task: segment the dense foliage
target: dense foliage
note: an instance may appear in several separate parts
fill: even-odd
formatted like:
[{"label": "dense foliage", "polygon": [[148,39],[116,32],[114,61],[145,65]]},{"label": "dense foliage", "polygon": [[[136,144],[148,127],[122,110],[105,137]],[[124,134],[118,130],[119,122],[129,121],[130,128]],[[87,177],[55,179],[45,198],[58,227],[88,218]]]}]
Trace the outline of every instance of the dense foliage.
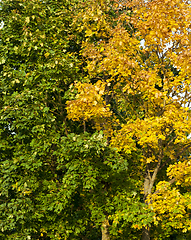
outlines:
[{"label": "dense foliage", "polygon": [[190,239],[191,225],[190,213],[191,205],[190,185],[191,181],[191,171],[190,156],[191,140],[189,136],[191,131],[190,110],[191,57],[190,53],[191,39],[190,34],[191,10],[189,1],[125,1],[91,0],[86,1],[70,0],[31,0],[2,0],[0,12],[3,22],[0,34],[0,161],[0,239],[50,239],[89,240],[140,239],[144,240],[155,239]]}]

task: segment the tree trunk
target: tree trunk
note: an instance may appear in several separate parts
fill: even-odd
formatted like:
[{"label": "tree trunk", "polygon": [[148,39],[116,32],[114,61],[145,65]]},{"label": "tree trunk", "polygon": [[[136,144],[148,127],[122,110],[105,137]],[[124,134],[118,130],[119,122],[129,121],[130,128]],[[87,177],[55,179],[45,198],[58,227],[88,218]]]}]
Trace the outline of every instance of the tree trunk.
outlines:
[{"label": "tree trunk", "polygon": [[[147,205],[150,203],[146,202],[146,201],[148,194],[150,194],[151,193],[152,185],[151,177],[148,171],[145,177],[144,186],[144,201]],[[141,240],[150,240],[150,230],[148,226],[144,227],[143,226],[142,232],[142,236]]]},{"label": "tree trunk", "polygon": [[140,240],[150,240],[150,234],[149,227],[144,227],[142,231],[142,239]]},{"label": "tree trunk", "polygon": [[[147,164],[147,169],[144,182],[144,200],[145,204],[149,205],[151,203],[146,201],[149,194],[151,194],[154,183],[155,180],[160,166],[161,164],[162,154],[160,154],[160,157],[156,166],[153,172],[152,177],[149,170],[149,166]],[[150,230],[149,226],[145,226],[144,228],[143,226],[142,232],[142,236],[141,240],[150,240]]]},{"label": "tree trunk", "polygon": [[105,219],[102,223],[102,240],[110,240],[109,227],[109,223],[108,219]]}]

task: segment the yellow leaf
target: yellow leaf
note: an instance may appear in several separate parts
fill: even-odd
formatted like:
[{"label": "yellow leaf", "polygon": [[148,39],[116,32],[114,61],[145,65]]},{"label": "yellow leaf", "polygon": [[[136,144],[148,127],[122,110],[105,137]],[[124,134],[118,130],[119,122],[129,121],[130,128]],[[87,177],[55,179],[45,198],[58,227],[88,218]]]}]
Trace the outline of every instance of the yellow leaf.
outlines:
[{"label": "yellow leaf", "polygon": [[30,17],[26,17],[25,21],[27,22],[25,23],[29,23],[30,21]]}]

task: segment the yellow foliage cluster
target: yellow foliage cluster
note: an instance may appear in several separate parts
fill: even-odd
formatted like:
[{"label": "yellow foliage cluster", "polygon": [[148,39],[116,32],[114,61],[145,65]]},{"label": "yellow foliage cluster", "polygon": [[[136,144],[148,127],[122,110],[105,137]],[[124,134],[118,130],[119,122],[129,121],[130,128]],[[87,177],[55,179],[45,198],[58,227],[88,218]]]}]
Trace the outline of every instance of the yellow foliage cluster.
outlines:
[{"label": "yellow foliage cluster", "polygon": [[175,178],[176,178],[176,185],[189,186],[191,185],[191,165],[190,158],[189,160],[183,161],[184,162],[180,161],[179,162],[169,166],[167,170],[167,177],[168,175],[170,179]]},{"label": "yellow foliage cluster", "polygon": [[[164,50],[170,42],[174,42],[181,39],[181,43],[189,45],[188,42],[190,37],[188,31],[187,31],[190,26],[191,14],[191,10],[189,7],[189,2],[182,0],[178,1],[174,0],[168,1],[160,0],[155,1],[149,1],[145,4],[141,0],[139,4],[140,8],[136,8],[136,13],[133,20],[135,25],[139,30],[139,34],[145,38],[146,45],[153,45],[158,46],[160,51],[164,51]],[[141,7],[141,2],[143,3]]]},{"label": "yellow foliage cluster", "polygon": [[109,106],[106,105],[102,96],[103,96],[105,88],[105,83],[99,81],[95,83],[97,84],[92,85],[91,83],[77,83],[76,86],[77,91],[78,89],[78,94],[76,95],[76,99],[67,102],[67,108],[68,118],[73,120],[75,121],[84,120],[97,119],[101,118],[110,117],[112,113],[109,109]]},{"label": "yellow foliage cluster", "polygon": [[[159,143],[161,140],[163,143],[163,150],[169,157],[174,158],[175,152],[173,150],[169,151],[169,148],[172,140],[168,140],[173,131],[175,135],[174,140],[174,144],[190,144],[191,140],[187,138],[186,134],[190,131],[191,127],[191,123],[188,119],[188,112],[181,108],[176,108],[175,106],[171,105],[170,107],[166,107],[166,112],[160,117],[156,117],[141,119],[137,119],[133,121],[129,121],[125,124],[121,126],[121,129],[116,131],[112,139],[112,145],[116,147],[117,149],[122,150],[122,149],[127,152],[131,150],[135,150],[135,139],[143,148],[147,148],[149,146],[153,148],[153,150],[158,151],[161,147]],[[171,107],[171,111],[169,108]]]},{"label": "yellow foliage cluster", "polygon": [[[180,191],[174,187],[171,186],[169,182],[162,181],[157,185],[155,193],[148,196],[147,201],[149,203],[150,207],[154,212],[155,213],[154,218],[154,224],[157,225],[161,222],[163,222],[162,224],[166,223],[165,219],[166,220],[168,221],[168,226],[170,226],[174,228],[181,229],[184,231],[191,230],[191,221],[189,217],[188,208],[190,211],[191,207],[191,196],[187,194],[184,195],[180,193]],[[165,224],[163,227],[165,228]]]},{"label": "yellow foliage cluster", "polygon": [[[90,8],[83,8],[78,18],[83,18],[83,26],[81,26],[86,32],[87,39],[83,44],[83,56],[87,58],[87,66],[90,76],[94,76],[101,73],[109,76],[107,82],[113,84],[109,91],[119,106],[119,111],[127,111],[122,125],[118,122],[117,116],[111,112],[106,104],[104,96],[108,93],[105,87],[105,80],[99,80],[96,84],[84,83],[77,83],[78,94],[76,99],[67,103],[68,118],[75,120],[80,120],[96,119],[95,124],[97,129],[103,128],[103,122],[114,133],[112,137],[111,144],[118,149],[130,153],[136,149],[136,141],[144,150],[144,154],[143,159],[145,163],[157,162],[159,158],[155,156],[161,152],[173,161],[177,158],[175,148],[186,146],[190,144],[191,140],[187,138],[187,134],[191,132],[191,126],[189,106],[191,98],[190,88],[191,82],[191,72],[190,70],[191,56],[190,52],[191,40],[189,29],[191,20],[191,10],[187,1],[163,1],[159,0],[155,1],[126,1],[121,4],[133,9],[133,15],[130,10],[125,14],[121,15],[116,23],[109,30],[106,14],[110,7],[107,1],[98,1],[93,1]],[[128,112],[127,107],[131,105],[129,99],[129,95],[134,96],[141,95],[138,103],[140,112],[144,112],[144,118],[140,118],[138,114],[132,119],[132,114],[137,111],[134,109]],[[91,37],[93,33],[100,41],[92,43]],[[104,33],[109,36],[109,40],[104,41]],[[175,68],[179,71],[178,74],[173,73]],[[129,28],[122,26],[125,21]],[[100,120],[113,116],[106,121]],[[121,125],[116,130],[116,124]],[[132,29],[136,27],[136,32]],[[148,146],[150,150],[148,155]]]}]

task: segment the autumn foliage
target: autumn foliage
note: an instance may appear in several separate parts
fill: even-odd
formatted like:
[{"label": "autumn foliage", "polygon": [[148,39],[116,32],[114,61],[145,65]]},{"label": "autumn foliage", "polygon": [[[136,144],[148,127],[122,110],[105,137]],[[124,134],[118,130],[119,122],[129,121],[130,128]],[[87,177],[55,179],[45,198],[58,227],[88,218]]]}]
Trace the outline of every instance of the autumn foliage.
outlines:
[{"label": "autumn foliage", "polygon": [[[164,229],[170,226],[176,229],[180,228],[185,232],[190,229],[190,219],[189,214],[191,201],[189,192],[183,193],[179,187],[190,187],[190,157],[189,153],[191,142],[189,135],[191,131],[190,111],[191,57],[191,37],[190,32],[191,10],[189,1],[157,1],[133,1],[115,2],[114,8],[117,13],[114,22],[107,21],[110,26],[108,34],[107,28],[102,19],[108,15],[105,9],[106,1],[95,1],[91,8],[87,9],[84,27],[86,34],[86,40],[83,44],[83,55],[87,60],[87,68],[89,75],[87,82],[77,84],[78,95],[75,100],[69,101],[67,109],[69,118],[74,120],[85,119],[83,120],[97,119],[100,124],[108,121],[111,129],[102,126],[105,136],[111,138],[109,144],[120,152],[131,154],[141,150],[141,158],[133,160],[141,170],[143,175],[136,173],[142,182],[145,201],[154,212],[154,225],[161,224]],[[92,102],[98,98],[97,91],[101,92],[99,104]],[[94,25],[100,20],[99,24],[103,24],[98,32]],[[91,84],[91,78],[97,77],[97,83]],[[101,29],[107,33],[107,38],[104,34],[100,35]],[[93,20],[88,26],[89,21],[87,15]],[[87,98],[83,96],[85,87]],[[80,105],[83,101],[83,112]],[[94,42],[94,38],[99,39]],[[99,127],[95,123],[95,128]]]},{"label": "autumn foliage", "polygon": [[1,0],[0,15],[3,20],[0,30],[0,194],[0,238],[4,240],[18,239],[69,240],[113,240],[140,239],[144,240],[157,239],[191,239],[191,159],[190,155],[191,145],[191,109],[191,3],[186,0],[93,0],[81,1],[77,0]]}]

